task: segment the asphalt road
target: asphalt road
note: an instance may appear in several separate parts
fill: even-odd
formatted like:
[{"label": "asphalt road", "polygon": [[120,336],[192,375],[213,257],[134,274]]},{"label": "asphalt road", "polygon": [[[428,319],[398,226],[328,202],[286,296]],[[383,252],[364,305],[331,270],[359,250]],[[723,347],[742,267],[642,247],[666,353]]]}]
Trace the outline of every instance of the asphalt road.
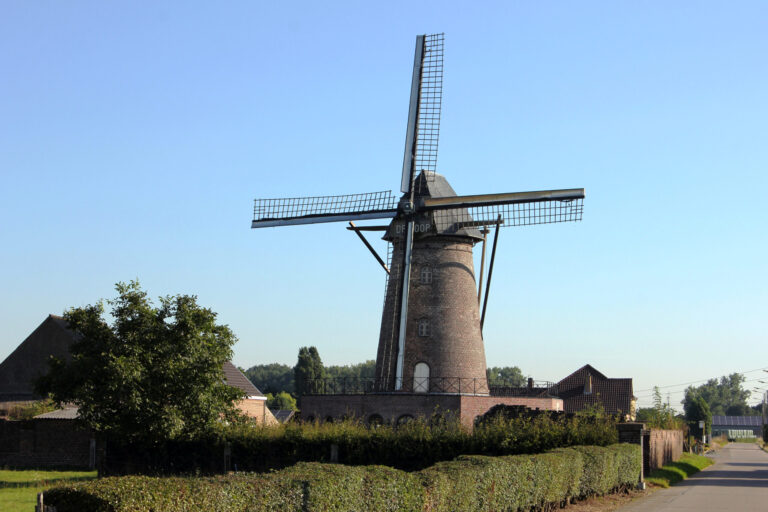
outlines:
[{"label": "asphalt road", "polygon": [[647,498],[641,499],[619,509],[618,512],[682,512],[695,511],[699,512],[720,511],[768,511],[768,454],[754,444],[732,443],[719,450],[713,457],[716,463],[690,478],[667,489],[663,489],[655,492]]}]

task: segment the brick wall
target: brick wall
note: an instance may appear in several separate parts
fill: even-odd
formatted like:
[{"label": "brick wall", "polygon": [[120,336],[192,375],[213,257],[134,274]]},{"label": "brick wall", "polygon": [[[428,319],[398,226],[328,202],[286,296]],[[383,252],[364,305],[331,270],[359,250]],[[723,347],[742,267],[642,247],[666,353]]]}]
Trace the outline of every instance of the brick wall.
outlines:
[{"label": "brick wall", "polygon": [[236,403],[236,407],[247,416],[259,422],[267,424],[277,424],[277,421],[266,406],[266,400],[256,399],[243,399]]},{"label": "brick wall", "polygon": [[91,467],[94,462],[91,456],[91,441],[93,437],[90,432],[78,428],[73,420],[50,420],[10,421],[0,420],[0,466],[17,467],[75,467],[86,468]]},{"label": "brick wall", "polygon": [[562,400],[554,398],[501,397],[487,396],[407,394],[403,394],[357,395],[323,395],[302,397],[301,402],[302,419],[316,419],[324,421],[328,418],[339,419],[345,416],[352,416],[368,422],[373,415],[378,415],[385,421],[397,421],[404,416],[416,417],[420,416],[427,417],[437,411],[460,415],[462,424],[471,429],[476,417],[483,414],[497,404],[514,405],[523,405],[533,409],[562,411]]}]

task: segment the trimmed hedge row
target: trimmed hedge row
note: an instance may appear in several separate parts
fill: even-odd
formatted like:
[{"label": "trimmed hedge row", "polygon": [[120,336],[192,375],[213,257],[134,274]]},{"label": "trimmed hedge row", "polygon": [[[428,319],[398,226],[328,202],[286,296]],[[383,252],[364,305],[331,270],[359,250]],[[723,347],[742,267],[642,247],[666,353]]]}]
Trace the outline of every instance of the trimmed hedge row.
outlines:
[{"label": "trimmed hedge row", "polygon": [[553,508],[577,498],[603,494],[636,485],[641,469],[641,451],[638,445],[620,444],[607,447],[585,446],[557,449],[543,454],[490,457],[474,455],[462,456],[452,461],[440,462],[424,470],[411,473],[383,466],[348,466],[336,464],[303,463],[275,472],[263,474],[236,474],[213,477],[112,477],[54,488],[45,493],[46,504],[56,506],[59,512],[183,512],[202,510],[214,512],[319,511],[408,511],[453,512],[457,510],[521,510]]}]

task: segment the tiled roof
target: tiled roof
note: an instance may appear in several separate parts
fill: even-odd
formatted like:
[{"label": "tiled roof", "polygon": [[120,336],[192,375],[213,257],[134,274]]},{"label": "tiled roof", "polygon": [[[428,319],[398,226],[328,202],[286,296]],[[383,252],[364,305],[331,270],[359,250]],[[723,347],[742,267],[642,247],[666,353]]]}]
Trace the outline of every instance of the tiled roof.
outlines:
[{"label": "tiled roof", "polygon": [[284,423],[291,419],[296,412],[292,410],[276,410],[270,409],[270,410],[274,416],[280,423]]},{"label": "tiled roof", "polygon": [[242,372],[229,361],[223,364],[223,370],[226,382],[229,385],[237,388],[244,392],[246,396],[264,396],[245,376]]},{"label": "tiled roof", "polygon": [[78,407],[67,407],[66,408],[53,411],[41,414],[34,417],[34,419],[63,419],[72,420],[77,419],[78,415]]},{"label": "tiled roof", "polygon": [[712,426],[733,426],[758,427],[762,425],[762,416],[733,416],[713,415],[712,420]]},{"label": "tiled roof", "polygon": [[[609,378],[591,366],[587,364],[562,380],[558,384],[558,395],[563,401],[565,413],[577,412],[595,404],[602,404],[606,412],[613,414],[620,412],[626,414],[630,412],[633,395],[632,378]],[[589,376],[591,375],[592,393],[585,394],[585,385]]]}]

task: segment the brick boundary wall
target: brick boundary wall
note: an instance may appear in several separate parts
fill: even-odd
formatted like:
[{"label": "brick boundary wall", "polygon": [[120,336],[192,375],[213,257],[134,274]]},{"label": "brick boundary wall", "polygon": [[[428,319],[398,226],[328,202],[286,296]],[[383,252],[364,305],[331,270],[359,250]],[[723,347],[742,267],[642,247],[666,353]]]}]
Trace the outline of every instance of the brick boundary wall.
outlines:
[{"label": "brick boundary wall", "polygon": [[92,441],[93,437],[90,432],[80,429],[73,420],[39,419],[40,420],[18,421],[0,420],[0,466],[37,468],[52,467],[92,468],[95,461],[95,445]]},{"label": "brick boundary wall", "polygon": [[374,414],[380,416],[382,420],[395,422],[403,416],[420,417],[427,417],[436,412],[448,412],[454,415],[458,413],[464,426],[472,428],[476,417],[483,414],[496,405],[521,405],[534,409],[563,411],[562,399],[554,398],[506,397],[488,396],[419,394],[400,393],[391,394],[347,395],[323,395],[305,396],[301,398],[301,415],[303,419],[315,419],[323,421],[329,418],[336,420],[349,416],[361,419],[367,423]]}]

